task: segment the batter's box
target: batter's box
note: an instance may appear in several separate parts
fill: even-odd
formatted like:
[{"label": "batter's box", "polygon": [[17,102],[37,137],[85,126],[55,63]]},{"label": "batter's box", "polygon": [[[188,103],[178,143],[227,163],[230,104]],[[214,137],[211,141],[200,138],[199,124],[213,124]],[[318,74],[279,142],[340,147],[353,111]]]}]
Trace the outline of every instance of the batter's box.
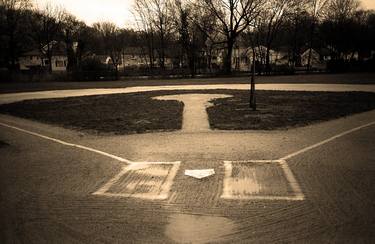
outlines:
[{"label": "batter's box", "polygon": [[171,186],[179,168],[180,162],[144,162],[140,163],[133,163],[123,168],[123,170],[100,189],[93,194],[116,197],[130,197],[154,200],[163,200],[168,198]]},{"label": "batter's box", "polygon": [[281,200],[304,200],[304,196],[299,185],[285,160],[253,160],[249,161],[224,161],[225,171],[225,177],[223,183],[223,193],[220,198],[229,199],[248,199]]}]

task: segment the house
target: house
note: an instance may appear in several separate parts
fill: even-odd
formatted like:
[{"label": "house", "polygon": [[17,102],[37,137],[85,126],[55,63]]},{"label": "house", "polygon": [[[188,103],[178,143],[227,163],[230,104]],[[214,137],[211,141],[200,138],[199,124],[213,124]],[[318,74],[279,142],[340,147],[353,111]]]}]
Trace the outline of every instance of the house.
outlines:
[{"label": "house", "polygon": [[[247,71],[251,70],[251,66],[253,57],[253,51],[251,47],[237,46],[233,49],[232,62],[232,69],[238,71]],[[271,49],[269,53],[269,58],[270,64],[278,65],[287,64],[288,62],[288,55],[284,52]],[[255,48],[256,62],[262,64],[266,64],[267,47],[261,45]]]},{"label": "house", "polygon": [[39,69],[42,67],[46,60],[45,61],[42,54],[38,49],[34,49],[21,55],[19,58],[19,60],[20,70],[24,70]]},{"label": "house", "polygon": [[[144,67],[148,66],[150,62],[150,58],[147,50],[143,48],[137,47],[128,47],[123,50],[121,57],[121,63],[120,68],[135,68]],[[176,68],[182,66],[181,61],[179,58],[181,54],[179,50],[173,46],[164,50],[164,62],[165,68],[170,69]],[[153,55],[153,61],[154,67],[158,67],[160,65],[159,54],[160,50],[155,49]]]},{"label": "house", "polygon": [[[45,53],[38,49],[34,49],[21,55],[19,58],[19,62],[20,70],[26,71],[31,70],[40,70],[47,69],[49,65],[49,59],[47,58]],[[68,63],[68,58],[64,49],[63,45],[59,44],[53,44],[52,50],[52,54],[51,63],[52,72],[66,72]]]},{"label": "house", "polygon": [[142,67],[147,66],[148,62],[147,57],[143,48],[137,47],[128,47],[124,49],[122,57],[122,68],[135,67]]},{"label": "house", "polygon": [[93,54],[92,53],[91,58],[95,58],[95,59],[99,60],[100,63],[107,65],[112,65],[112,59],[111,57],[107,55],[103,55],[99,54],[100,55]]},{"label": "house", "polygon": [[313,49],[307,49],[303,51],[301,55],[301,64],[302,66],[307,67],[309,63],[309,59],[310,53],[311,51],[311,59],[310,64],[312,68],[323,69],[327,68],[326,67],[326,63],[323,57],[321,57],[320,53]]}]

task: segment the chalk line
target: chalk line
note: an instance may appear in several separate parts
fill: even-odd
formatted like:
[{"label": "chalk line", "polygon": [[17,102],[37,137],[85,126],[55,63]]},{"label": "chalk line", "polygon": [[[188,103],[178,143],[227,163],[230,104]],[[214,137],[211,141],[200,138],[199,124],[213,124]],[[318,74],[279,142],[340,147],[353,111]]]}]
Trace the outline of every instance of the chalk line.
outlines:
[{"label": "chalk line", "polygon": [[48,140],[67,146],[71,147],[78,148],[99,154],[125,163],[129,164],[133,163],[131,161],[121,157],[108,153],[92,148],[77,144],[70,143],[65,141],[47,136],[34,132],[30,131],[14,126],[0,122],[0,126],[1,125],[5,127],[20,131],[28,134],[42,138]]},{"label": "chalk line", "polygon": [[306,152],[313,149],[323,145],[339,138],[344,136],[362,129],[373,125],[375,124],[375,121],[369,123],[346,131],[334,136],[315,144],[304,148],[288,155],[281,158],[278,160],[287,160],[298,155]]}]

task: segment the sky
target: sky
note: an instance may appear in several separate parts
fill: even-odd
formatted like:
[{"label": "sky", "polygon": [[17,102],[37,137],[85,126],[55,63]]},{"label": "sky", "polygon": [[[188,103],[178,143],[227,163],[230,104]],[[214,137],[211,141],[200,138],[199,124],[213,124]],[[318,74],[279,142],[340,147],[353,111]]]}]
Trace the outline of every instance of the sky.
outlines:
[{"label": "sky", "polygon": [[[120,27],[131,27],[134,22],[134,18],[131,12],[132,10],[133,0],[35,0],[39,6],[44,4],[49,1],[62,7],[74,15],[79,19],[86,22],[89,26],[90,25],[96,22],[105,21],[109,21],[114,23]],[[375,0],[362,0],[362,6],[367,9],[375,9]]]},{"label": "sky", "polygon": [[134,18],[131,12],[132,10],[133,0],[34,0],[38,6],[42,6],[48,2],[50,2],[54,4],[64,8],[70,13],[74,15],[79,19],[85,22],[90,25],[96,22],[107,21],[113,22],[120,27],[131,27],[134,22]]}]

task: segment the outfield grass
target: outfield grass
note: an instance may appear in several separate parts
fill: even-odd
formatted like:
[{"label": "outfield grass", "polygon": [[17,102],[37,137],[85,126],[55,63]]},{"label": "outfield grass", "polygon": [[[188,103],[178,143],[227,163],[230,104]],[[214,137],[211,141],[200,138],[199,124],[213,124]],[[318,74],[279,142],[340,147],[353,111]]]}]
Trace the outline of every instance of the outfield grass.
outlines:
[{"label": "outfield grass", "polygon": [[182,118],[183,104],[176,101],[161,101],[151,99],[147,93],[139,94],[122,95],[118,94],[112,95],[76,97],[68,98],[31,100],[0,106],[0,113],[4,113],[29,119],[62,126],[67,128],[83,130],[92,133],[103,133],[126,134],[177,130],[181,128]]},{"label": "outfield grass", "polygon": [[362,92],[303,92],[281,91],[257,91],[257,111],[253,111],[249,107],[249,91],[236,91],[233,98],[219,99],[215,100],[213,107],[208,108],[209,117],[211,128],[225,130],[266,130],[283,129],[301,126],[342,117],[375,109],[375,94]]},{"label": "outfield grass", "polygon": [[362,92],[302,92],[280,91],[257,91],[257,101],[258,107],[257,111],[252,111],[248,106],[249,92],[236,90],[208,90],[204,91],[160,91],[140,93],[92,96],[52,99],[31,100],[0,106],[0,113],[7,114],[93,133],[127,134],[179,130],[182,126],[183,103],[176,101],[169,101],[153,100],[152,97],[166,95],[195,93],[233,94],[232,98],[217,99],[211,102],[215,105],[207,109],[210,123],[212,129],[229,130],[270,130],[291,128],[329,120],[375,109],[375,94]]}]

